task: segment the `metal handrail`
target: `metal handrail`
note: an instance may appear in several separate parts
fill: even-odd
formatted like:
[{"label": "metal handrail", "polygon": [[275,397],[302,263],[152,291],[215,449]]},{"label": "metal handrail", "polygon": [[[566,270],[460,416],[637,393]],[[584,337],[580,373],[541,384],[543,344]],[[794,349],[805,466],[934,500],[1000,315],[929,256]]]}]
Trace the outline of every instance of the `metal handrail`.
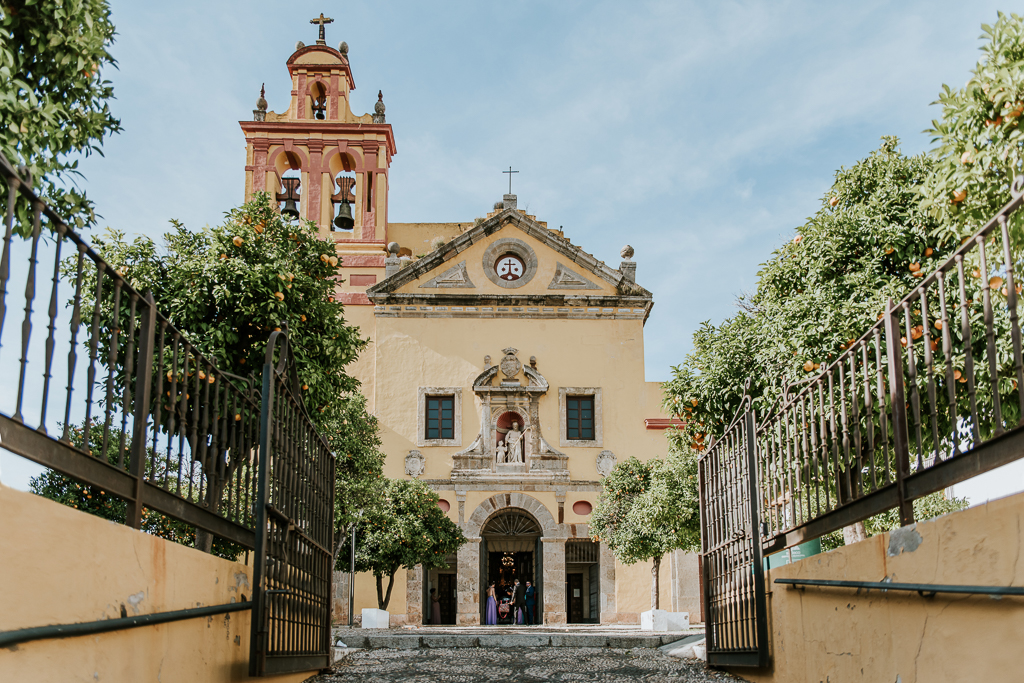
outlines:
[{"label": "metal handrail", "polygon": [[780,578],[773,580],[775,584],[787,585],[801,589],[806,586],[836,588],[852,588],[872,590],[916,592],[925,597],[931,597],[939,593],[999,596],[1017,596],[1024,597],[1024,587],[1013,587],[966,585],[913,583],[879,582],[839,580],[797,579]]},{"label": "metal handrail", "polygon": [[39,640],[82,636],[166,623],[189,619],[242,611],[251,610],[253,605],[252,601],[238,602],[213,606],[199,607],[127,617],[69,624],[52,625],[0,632],[0,648],[8,647],[27,642]]}]

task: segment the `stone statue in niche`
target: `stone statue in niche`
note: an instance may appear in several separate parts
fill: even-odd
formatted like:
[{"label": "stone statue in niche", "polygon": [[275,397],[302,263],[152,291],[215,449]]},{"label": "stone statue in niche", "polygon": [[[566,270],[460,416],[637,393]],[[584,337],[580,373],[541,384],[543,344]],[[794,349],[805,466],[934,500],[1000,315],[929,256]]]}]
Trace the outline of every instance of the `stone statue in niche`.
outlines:
[{"label": "stone statue in niche", "polygon": [[518,422],[513,420],[511,429],[505,436],[504,444],[506,449],[506,462],[512,464],[524,464],[523,441],[525,435],[529,428],[525,431],[520,431]]},{"label": "stone statue in niche", "polygon": [[405,459],[405,471],[407,475],[415,479],[422,475],[425,469],[425,459],[419,450],[410,450]]},{"label": "stone statue in niche", "polygon": [[499,464],[503,464],[507,462],[507,450],[506,446],[504,442],[498,442],[495,453],[495,461]]}]

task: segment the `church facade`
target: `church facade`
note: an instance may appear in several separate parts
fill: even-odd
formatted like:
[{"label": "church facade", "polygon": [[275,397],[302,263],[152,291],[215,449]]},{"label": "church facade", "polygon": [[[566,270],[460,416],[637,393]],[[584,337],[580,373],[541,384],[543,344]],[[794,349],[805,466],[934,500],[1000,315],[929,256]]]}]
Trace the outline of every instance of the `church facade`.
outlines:
[{"label": "church facade", "polygon": [[[644,381],[644,325],[653,310],[653,294],[638,284],[632,247],[624,247],[618,267],[610,267],[518,207],[515,195],[507,194],[482,218],[460,223],[391,223],[388,219],[388,172],[397,147],[380,92],[374,114],[353,115],[349,97],[355,86],[346,45],[329,47],[322,38],[310,46],[299,44],[286,63],[293,87],[287,112],[269,112],[262,94],[251,121],[241,122],[247,145],[245,199],[260,191],[272,192],[286,212],[317,222],[322,239],[334,241],[343,268],[336,295],[346,304],[346,317],[371,343],[349,371],[361,381],[371,411],[381,424],[386,477],[419,479],[439,494],[441,506],[470,540],[439,570],[400,570],[389,607],[393,625],[426,623],[430,620],[429,590],[439,592],[443,624],[482,624],[487,584],[531,579],[538,588],[538,615],[546,623],[635,623],[650,606],[651,563],[623,566],[602,544],[589,540],[588,519],[600,496],[601,480],[620,459],[662,457],[667,449],[664,430],[673,421],[660,409],[660,385]],[[662,562],[662,608],[699,615],[696,558],[678,553]],[[373,576],[356,577],[355,609],[377,606]],[[348,579],[336,580],[336,619],[348,620]]]}]

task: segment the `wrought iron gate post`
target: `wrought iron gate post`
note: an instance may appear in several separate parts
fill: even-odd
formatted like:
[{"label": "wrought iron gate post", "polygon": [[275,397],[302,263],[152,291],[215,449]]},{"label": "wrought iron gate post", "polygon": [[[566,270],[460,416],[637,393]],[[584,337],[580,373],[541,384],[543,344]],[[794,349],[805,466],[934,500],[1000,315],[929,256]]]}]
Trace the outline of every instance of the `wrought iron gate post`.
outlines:
[{"label": "wrought iron gate post", "polygon": [[[156,318],[155,303],[152,293],[148,292],[143,300],[142,320],[139,329],[138,361],[136,365],[136,378],[133,411],[134,418],[129,466],[129,471],[133,478],[134,498],[128,502],[126,514],[126,524],[137,529],[141,527],[143,489],[146,475],[148,423],[150,408],[153,373],[153,362]],[[126,384],[130,383],[130,378],[125,377]]]},{"label": "wrought iron gate post", "polygon": [[273,332],[269,343],[262,375],[262,390],[259,447],[257,471],[257,492],[253,503],[255,524],[255,543],[253,569],[253,610],[251,618],[250,651],[250,676],[260,676],[265,669],[267,646],[267,614],[263,607],[265,603],[264,578],[266,567],[267,535],[267,504],[271,449],[271,408],[273,404],[275,384],[274,380],[273,353],[275,337],[280,332]]},{"label": "wrought iron gate post", "polygon": [[768,665],[768,641],[766,596],[762,550],[760,511],[760,493],[756,443],[756,421],[754,409],[751,405],[745,418],[746,426],[746,451],[748,471],[752,565],[754,584],[754,609],[758,668]]},{"label": "wrought iron gate post", "polygon": [[914,523],[914,515],[912,502],[906,498],[905,478],[909,475],[909,431],[907,419],[904,386],[902,348],[898,317],[891,298],[886,303],[885,326],[887,359],[894,440],[894,464],[899,516],[901,525],[905,526]]}]

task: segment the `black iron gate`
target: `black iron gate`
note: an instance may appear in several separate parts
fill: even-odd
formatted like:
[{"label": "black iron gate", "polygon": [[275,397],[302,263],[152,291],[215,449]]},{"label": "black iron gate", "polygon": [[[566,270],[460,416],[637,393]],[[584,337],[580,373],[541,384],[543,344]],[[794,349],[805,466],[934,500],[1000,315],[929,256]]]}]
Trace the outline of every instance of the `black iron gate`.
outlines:
[{"label": "black iron gate", "polygon": [[708,664],[723,666],[766,666],[768,661],[767,617],[756,476],[749,476],[757,472],[754,412],[747,397],[736,418],[719,441],[704,452],[699,461],[699,481],[701,510],[702,564],[703,569],[707,658]]},{"label": "black iron gate", "polygon": [[286,332],[274,332],[269,339],[263,375],[263,389],[257,495],[253,610],[251,640],[250,675],[258,676],[325,668],[330,664],[332,550],[333,546],[334,456],[309,419],[303,404]]}]

